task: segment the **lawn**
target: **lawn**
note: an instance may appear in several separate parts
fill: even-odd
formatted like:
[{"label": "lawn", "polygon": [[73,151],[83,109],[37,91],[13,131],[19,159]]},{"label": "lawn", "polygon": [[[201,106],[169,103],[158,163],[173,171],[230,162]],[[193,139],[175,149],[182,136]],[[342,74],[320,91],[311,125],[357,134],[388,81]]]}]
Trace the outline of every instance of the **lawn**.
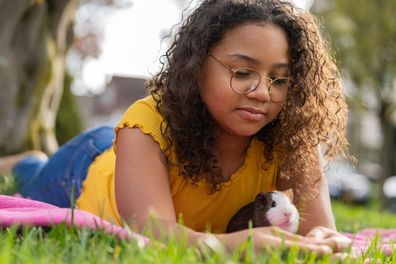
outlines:
[{"label": "lawn", "polygon": [[[227,253],[221,250],[214,250],[210,248],[187,247],[184,243],[177,243],[171,239],[164,244],[152,243],[145,247],[141,247],[136,243],[119,240],[113,236],[107,235],[102,232],[95,232],[85,229],[68,228],[63,225],[51,228],[25,228],[21,229],[9,228],[0,230],[0,263],[107,263],[111,262],[122,263],[340,263],[340,261],[330,256],[319,258],[313,255],[302,252],[295,248],[286,251],[281,249],[256,253],[252,250],[251,244],[248,240],[240,249],[232,253]],[[350,206],[334,200],[333,207],[338,229],[345,232],[356,232],[367,227],[376,227],[391,228],[396,225],[396,214],[384,212],[379,212],[375,202],[360,206]],[[368,254],[357,259],[345,259],[341,263],[367,263],[367,260],[376,264],[379,259],[381,263],[396,263],[396,252],[389,257],[385,257],[381,252],[375,249],[375,242]],[[12,193],[14,190],[11,183],[0,176],[0,193]]]}]

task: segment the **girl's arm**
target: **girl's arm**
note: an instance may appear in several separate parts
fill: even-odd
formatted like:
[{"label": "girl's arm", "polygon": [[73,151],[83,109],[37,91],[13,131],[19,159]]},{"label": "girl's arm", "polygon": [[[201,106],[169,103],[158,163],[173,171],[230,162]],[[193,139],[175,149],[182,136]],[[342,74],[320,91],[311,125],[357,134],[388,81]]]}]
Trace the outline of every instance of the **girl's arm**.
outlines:
[{"label": "girl's arm", "polygon": [[301,213],[301,219],[299,231],[299,234],[303,235],[307,238],[313,238],[321,240],[325,243],[333,246],[333,248],[338,248],[340,244],[346,243],[350,245],[351,241],[345,236],[337,231],[331,206],[330,197],[326,178],[323,172],[319,156],[318,157],[312,173],[315,175],[320,175],[320,181],[311,186],[316,189],[317,196],[315,198],[304,203]]},{"label": "girl's arm", "polygon": [[336,231],[336,227],[332,211],[329,192],[327,182],[325,177],[322,173],[321,177],[321,181],[314,185],[316,189],[318,194],[315,198],[311,200],[306,202],[303,207],[301,225],[299,231],[300,234],[305,235],[314,227],[319,226],[325,227],[330,229]]},{"label": "girl's arm", "polygon": [[[315,227],[323,227],[327,229],[336,231],[336,227],[332,211],[329,192],[327,183],[326,178],[322,170],[320,160],[318,155],[312,170],[312,177],[317,178],[319,174],[321,179],[306,188],[315,188],[316,195],[314,199],[309,200],[302,203],[302,198],[295,196],[297,203],[301,203],[301,206],[301,209],[299,209],[300,217],[300,222],[299,229],[298,233],[302,235],[306,235]],[[281,177],[277,179],[276,187],[280,190],[285,190],[293,187],[294,183],[294,179],[286,180]]]},{"label": "girl's arm", "polygon": [[[322,240],[324,244],[330,245],[334,248],[341,248],[345,245],[350,245],[351,241],[345,236],[337,231],[332,211],[329,192],[326,178],[322,170],[319,155],[312,173],[316,175],[320,175],[320,180],[311,187],[316,188],[317,194],[315,198],[304,203],[301,212],[299,209],[301,219],[298,233],[310,239],[313,238]],[[277,188],[282,190],[292,188],[292,182],[288,182],[280,178],[277,182]]]},{"label": "girl's arm", "polygon": [[303,235],[307,235],[312,228],[318,226],[324,227],[332,230],[336,231],[336,227],[332,210],[331,205],[330,196],[327,181],[322,168],[323,162],[320,157],[320,148],[318,148],[317,157],[313,165],[312,173],[312,177],[317,178],[318,174],[320,177],[320,181],[315,183],[311,188],[314,188],[317,194],[315,198],[304,203],[302,210],[302,219],[299,231],[299,233]]},{"label": "girl's arm", "polygon": [[[117,150],[115,176],[115,188],[117,207],[121,217],[140,231],[145,227],[146,222],[150,220],[153,213],[165,234],[157,229],[152,230],[154,236],[160,239],[162,235],[174,235],[180,239],[187,237],[188,244],[196,244],[202,241],[213,240],[220,241],[225,248],[231,251],[237,248],[251,235],[257,250],[269,247],[276,247],[297,245],[304,249],[317,252],[318,254],[329,253],[332,245],[329,241],[317,239],[313,237],[309,238],[288,233],[275,227],[256,228],[252,230],[245,230],[228,234],[219,234],[213,235],[195,231],[177,223],[168,177],[168,169],[164,155],[160,148],[159,144],[136,128],[123,128],[117,133]],[[343,243],[335,251],[345,248],[348,244]]]}]

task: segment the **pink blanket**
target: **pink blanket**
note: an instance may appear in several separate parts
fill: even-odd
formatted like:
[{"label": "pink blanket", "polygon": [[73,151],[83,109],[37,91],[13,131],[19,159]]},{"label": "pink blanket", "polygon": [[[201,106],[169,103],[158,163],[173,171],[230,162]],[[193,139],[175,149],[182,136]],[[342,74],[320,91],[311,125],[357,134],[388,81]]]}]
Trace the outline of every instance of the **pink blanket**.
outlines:
[{"label": "pink blanket", "polygon": [[356,255],[360,255],[365,254],[366,250],[371,246],[373,240],[378,239],[376,244],[378,249],[382,251],[386,256],[390,256],[392,253],[396,253],[395,249],[393,249],[396,242],[396,229],[369,228],[360,231],[355,234],[349,233],[344,233],[347,237],[351,238],[353,242],[352,247],[352,252]]},{"label": "pink blanket", "polygon": [[[76,209],[72,212],[70,208],[60,208],[49,204],[27,199],[10,196],[0,195],[0,227],[8,227],[14,225],[49,226],[60,224],[65,224],[69,226],[73,225],[77,227],[82,227],[89,228],[94,230],[98,229],[102,229],[107,233],[114,234],[121,239],[136,239],[140,245],[146,245],[150,240],[138,234],[129,231],[119,226],[110,223],[92,214]],[[364,254],[370,245],[372,240],[378,235],[378,245],[386,255],[390,255],[392,251],[392,245],[396,240],[396,229],[383,229],[372,228],[362,230],[355,234],[347,233],[344,234],[353,240],[352,248],[352,252],[356,254]]]},{"label": "pink blanket", "polygon": [[113,234],[122,239],[136,239],[139,245],[144,246],[150,241],[148,239],[140,235],[127,230],[117,225],[112,224],[90,213],[76,209],[73,210],[69,208],[61,208],[45,203],[33,200],[4,195],[0,195],[0,227],[9,227],[15,225],[40,226],[48,227],[54,225],[65,224],[69,226],[73,225],[82,228],[82,227],[96,230],[100,229],[105,231],[108,234]]}]

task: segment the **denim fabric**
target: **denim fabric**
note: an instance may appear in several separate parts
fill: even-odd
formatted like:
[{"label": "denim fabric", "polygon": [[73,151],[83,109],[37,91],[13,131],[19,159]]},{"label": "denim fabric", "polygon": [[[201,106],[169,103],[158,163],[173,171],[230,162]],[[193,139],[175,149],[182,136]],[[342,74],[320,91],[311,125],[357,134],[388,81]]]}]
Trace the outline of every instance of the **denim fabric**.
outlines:
[{"label": "denim fabric", "polygon": [[87,175],[87,170],[96,157],[110,147],[111,147],[114,136],[114,128],[107,126],[102,126],[87,131],[80,134],[69,141],[64,145],[53,155],[47,161],[38,159],[33,156],[28,157],[16,164],[13,171],[20,193],[25,197],[55,205],[61,207],[71,207],[71,203],[79,197],[83,182]]}]

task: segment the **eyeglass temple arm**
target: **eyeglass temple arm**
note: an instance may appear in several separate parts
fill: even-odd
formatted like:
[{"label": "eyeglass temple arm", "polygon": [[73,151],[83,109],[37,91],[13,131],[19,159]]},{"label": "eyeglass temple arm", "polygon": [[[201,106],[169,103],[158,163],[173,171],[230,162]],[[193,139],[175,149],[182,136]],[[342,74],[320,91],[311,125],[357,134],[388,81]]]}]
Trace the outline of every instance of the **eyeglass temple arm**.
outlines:
[{"label": "eyeglass temple arm", "polygon": [[235,70],[229,66],[225,64],[212,54],[209,52],[207,54],[214,59],[220,63],[225,67],[230,70],[230,71],[234,73]]}]

